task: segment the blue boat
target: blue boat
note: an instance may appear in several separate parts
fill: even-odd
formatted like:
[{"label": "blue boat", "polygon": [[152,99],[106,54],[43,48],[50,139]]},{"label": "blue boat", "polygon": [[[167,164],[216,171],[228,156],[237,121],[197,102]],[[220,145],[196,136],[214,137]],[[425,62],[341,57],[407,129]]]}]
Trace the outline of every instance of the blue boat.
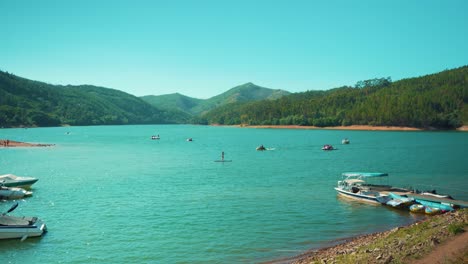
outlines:
[{"label": "blue boat", "polygon": [[406,208],[413,204],[416,201],[412,198],[410,198],[392,193],[390,191],[389,196],[392,199],[385,204],[395,208]]},{"label": "blue boat", "polygon": [[437,208],[443,211],[453,211],[454,209],[451,205],[443,203],[440,203],[434,202],[418,199],[416,199],[416,203],[417,202],[427,207],[436,208]]}]

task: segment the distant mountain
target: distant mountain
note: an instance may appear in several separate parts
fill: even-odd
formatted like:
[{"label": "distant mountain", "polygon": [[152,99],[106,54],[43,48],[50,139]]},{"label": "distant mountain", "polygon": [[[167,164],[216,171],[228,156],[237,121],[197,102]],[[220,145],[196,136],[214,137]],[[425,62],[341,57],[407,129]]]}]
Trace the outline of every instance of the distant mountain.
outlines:
[{"label": "distant mountain", "polygon": [[159,96],[151,95],[139,97],[143,100],[160,109],[169,110],[176,110],[181,111],[187,113],[193,114],[192,109],[200,104],[205,100],[201,99],[198,99],[190,97],[177,93],[162,95]]},{"label": "distant mountain", "polygon": [[9,73],[0,71],[0,127],[39,126],[84,125],[109,125],[132,124],[177,123],[187,123],[191,116],[173,111],[160,110],[137,97],[117,90],[89,85],[71,86],[54,85],[22,78]]},{"label": "distant mountain", "polygon": [[198,99],[185,96],[177,93],[175,94],[162,95],[158,96],[143,96],[142,99],[156,107],[161,109],[172,110],[176,109],[194,115],[202,114],[218,107],[234,103],[240,103],[264,100],[274,100],[290,94],[289,92],[282,90],[277,90],[261,87],[249,82],[245,84],[235,87],[221,94],[208,99]]}]

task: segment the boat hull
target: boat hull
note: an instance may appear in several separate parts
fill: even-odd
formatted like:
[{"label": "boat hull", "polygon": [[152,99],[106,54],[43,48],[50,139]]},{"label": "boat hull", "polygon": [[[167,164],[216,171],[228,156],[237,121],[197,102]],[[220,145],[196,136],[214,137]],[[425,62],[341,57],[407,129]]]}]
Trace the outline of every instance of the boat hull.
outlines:
[{"label": "boat hull", "polygon": [[46,224],[40,220],[36,220],[34,224],[28,225],[0,225],[0,239],[25,239],[29,237],[38,237],[43,235],[47,230]]},{"label": "boat hull", "polygon": [[5,182],[4,181],[3,186],[8,187],[28,188],[29,189],[32,185],[38,181],[38,179],[32,179],[32,180],[14,181],[9,182]]},{"label": "boat hull", "polygon": [[348,198],[365,202],[376,204],[381,204],[386,202],[386,200],[385,196],[371,196],[358,193],[349,192],[335,187],[334,189],[336,190],[338,194]]}]

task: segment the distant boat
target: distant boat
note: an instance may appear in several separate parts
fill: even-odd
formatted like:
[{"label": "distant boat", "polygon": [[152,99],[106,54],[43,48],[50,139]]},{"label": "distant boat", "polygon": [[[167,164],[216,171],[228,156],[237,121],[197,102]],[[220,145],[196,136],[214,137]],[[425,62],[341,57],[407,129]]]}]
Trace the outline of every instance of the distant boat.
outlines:
[{"label": "distant boat", "polygon": [[0,175],[0,184],[7,187],[12,187],[29,188],[36,182],[39,180],[37,178],[29,177],[22,177],[11,174]]},{"label": "distant boat", "polygon": [[342,144],[349,144],[350,142],[348,138],[346,138],[342,140]]},{"label": "distant boat", "polygon": [[21,238],[22,241],[29,237],[37,237],[43,235],[47,230],[46,224],[43,221],[36,217],[18,217],[6,215],[12,211],[19,205],[16,203],[6,212],[0,215],[0,239],[8,239]]},{"label": "distant boat", "polygon": [[361,201],[374,203],[381,204],[385,204],[391,199],[388,195],[384,195],[379,192],[372,189],[372,184],[366,183],[365,179],[377,177],[385,177],[389,175],[385,173],[363,172],[348,172],[341,175],[345,178],[337,183],[337,187],[333,188],[338,192],[339,195]]},{"label": "distant boat", "polygon": [[150,138],[153,140],[159,140],[160,138],[160,136],[158,135],[156,136],[154,135]]},{"label": "distant boat", "polygon": [[322,147],[322,150],[328,151],[331,150],[336,150],[332,145],[326,144]]},{"label": "distant boat", "polygon": [[185,141],[192,142],[194,140],[191,138],[189,138]]},{"label": "distant boat", "polygon": [[267,149],[262,145],[259,146],[255,149],[258,151],[264,151]]}]

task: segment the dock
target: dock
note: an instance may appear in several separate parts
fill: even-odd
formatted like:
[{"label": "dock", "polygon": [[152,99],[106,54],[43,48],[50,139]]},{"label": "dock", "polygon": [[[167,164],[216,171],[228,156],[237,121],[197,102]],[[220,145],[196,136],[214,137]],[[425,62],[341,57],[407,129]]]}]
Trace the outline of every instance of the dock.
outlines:
[{"label": "dock", "polygon": [[441,198],[429,195],[424,195],[413,193],[405,193],[405,195],[411,198],[428,201],[432,202],[448,204],[456,207],[463,208],[468,208],[468,201],[457,200],[453,199],[445,198]]}]

